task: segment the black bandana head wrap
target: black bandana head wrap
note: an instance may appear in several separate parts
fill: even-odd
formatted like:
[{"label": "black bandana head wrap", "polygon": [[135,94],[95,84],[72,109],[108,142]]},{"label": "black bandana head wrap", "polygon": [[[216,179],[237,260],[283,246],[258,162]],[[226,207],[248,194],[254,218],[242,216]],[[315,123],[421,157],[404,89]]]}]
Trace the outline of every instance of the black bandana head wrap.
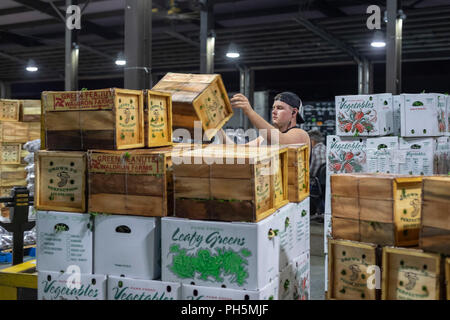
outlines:
[{"label": "black bandana head wrap", "polygon": [[294,108],[298,109],[297,118],[297,123],[300,124],[305,122],[301,114],[302,101],[301,100],[295,93],[289,92],[283,92],[275,96],[274,101],[280,101],[285,103]]}]

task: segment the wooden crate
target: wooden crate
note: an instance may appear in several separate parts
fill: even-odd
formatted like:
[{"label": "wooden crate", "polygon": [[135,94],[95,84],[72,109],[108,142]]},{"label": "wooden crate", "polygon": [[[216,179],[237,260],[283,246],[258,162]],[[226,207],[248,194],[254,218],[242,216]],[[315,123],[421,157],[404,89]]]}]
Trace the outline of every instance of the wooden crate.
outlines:
[{"label": "wooden crate", "polygon": [[274,181],[273,183],[274,187],[273,191],[274,193],[273,198],[274,196],[274,205],[275,209],[280,208],[289,203],[288,186],[288,178],[289,174],[288,167],[288,149],[284,152],[280,152],[277,158],[280,164],[274,164],[278,167],[276,174],[273,175]]},{"label": "wooden crate", "polygon": [[172,145],[172,105],[171,94],[148,90],[145,93],[145,137],[146,147],[155,147],[168,146]]},{"label": "wooden crate", "polygon": [[156,91],[172,93],[173,119],[173,124],[174,128],[185,128],[193,130],[195,121],[201,121],[207,139],[211,140],[219,129],[232,117],[233,111],[220,74],[190,74],[168,73],[151,89]]},{"label": "wooden crate", "polygon": [[29,152],[23,149],[23,144],[19,143],[0,143],[0,164],[27,164],[24,160],[24,159],[29,153]]},{"label": "wooden crate", "polygon": [[144,124],[144,115],[143,92],[138,90],[114,89],[58,92],[42,92],[42,101],[44,116],[45,138],[46,150],[81,150],[95,149],[118,150],[145,147]]},{"label": "wooden crate", "polygon": [[332,218],[332,237],[335,239],[339,239],[356,241],[360,241],[360,221],[356,219],[344,218],[340,218],[333,215]]},{"label": "wooden crate", "polygon": [[[179,217],[204,220],[238,221],[257,222],[272,214],[276,209],[274,194],[275,175],[278,171],[278,165],[283,162],[275,160],[280,157],[280,153],[287,153],[287,148],[278,149],[264,148],[244,148],[227,146],[228,148],[221,151],[215,147],[191,151],[183,151],[182,156],[184,160],[189,159],[190,163],[179,163],[174,165],[175,215]],[[286,170],[286,166],[284,166],[282,170]],[[281,205],[284,201],[277,203]]]},{"label": "wooden crate", "polygon": [[347,174],[333,174],[330,176],[331,202],[332,214],[334,217],[341,218],[359,220],[360,216],[359,211],[358,183],[359,175]]},{"label": "wooden crate", "polygon": [[0,121],[19,121],[20,113],[20,101],[18,100],[4,99],[0,99]]},{"label": "wooden crate", "polygon": [[450,255],[450,177],[440,176],[438,177],[424,177],[422,193],[423,197],[422,204],[422,218],[420,238],[420,247],[427,251]]},{"label": "wooden crate", "polygon": [[160,152],[144,149],[118,151],[96,150],[90,150],[88,154],[89,188],[89,212],[99,212],[117,214],[147,216],[168,216],[167,201],[168,196],[167,187],[168,181],[166,171],[168,152]]},{"label": "wooden crate", "polygon": [[368,266],[380,266],[380,259],[377,245],[373,244],[344,240],[336,240],[330,239],[328,242],[328,284],[327,299],[346,300],[378,300],[381,290],[369,289],[368,284],[368,279],[374,272],[367,273]]},{"label": "wooden crate", "polygon": [[300,202],[309,196],[310,189],[309,168],[309,149],[308,145],[304,144],[299,144],[297,145],[288,145],[288,194],[290,202]]},{"label": "wooden crate", "polygon": [[86,153],[82,152],[77,152],[41,151],[36,152],[35,158],[36,176],[35,185],[36,185],[34,206],[40,210],[63,211],[85,213],[87,210],[86,197],[87,193],[86,186],[87,167],[86,158]]},{"label": "wooden crate", "polygon": [[39,122],[6,122],[0,121],[0,142],[23,143],[40,138],[40,126],[41,126]]},{"label": "wooden crate", "polygon": [[[371,228],[375,238],[371,239],[368,234],[365,234],[365,241],[376,243],[377,237],[382,238],[389,235],[391,242],[382,243],[386,245],[403,246],[417,246],[419,241],[419,237],[421,214],[422,177],[410,177],[395,175],[376,174],[371,176],[368,175],[359,177],[359,196],[360,218],[361,221],[372,223],[373,226],[382,226],[379,228]],[[383,227],[383,224],[392,224],[393,228],[388,226]],[[394,234],[385,234],[389,230],[394,231]],[[377,231],[381,233],[376,235]]]},{"label": "wooden crate", "polygon": [[21,186],[26,186],[26,179],[27,173],[25,169],[26,165],[18,164],[2,164],[0,167],[0,186],[4,187]]},{"label": "wooden crate", "polygon": [[389,247],[384,247],[382,261],[382,300],[438,300],[442,298],[440,291],[443,278],[441,270],[441,259],[439,254],[426,253],[421,250]]},{"label": "wooden crate", "polygon": [[41,118],[41,100],[20,100],[21,104],[20,113],[20,121],[25,122],[40,122]]}]

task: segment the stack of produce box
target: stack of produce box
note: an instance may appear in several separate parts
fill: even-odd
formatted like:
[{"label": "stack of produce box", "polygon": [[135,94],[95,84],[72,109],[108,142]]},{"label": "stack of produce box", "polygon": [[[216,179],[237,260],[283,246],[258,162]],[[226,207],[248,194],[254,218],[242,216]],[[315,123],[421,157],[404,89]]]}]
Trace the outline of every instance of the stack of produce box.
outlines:
[{"label": "stack of produce box", "polygon": [[[29,141],[40,138],[40,121],[41,107],[40,100],[10,100],[0,99],[0,106],[0,196],[9,196],[12,186],[27,186],[26,178],[27,174],[26,168],[27,164],[25,159],[29,152],[23,149],[23,145]],[[1,213],[2,217],[9,218],[9,211],[2,203],[1,208]]]},{"label": "stack of produce box", "polygon": [[329,241],[328,284],[328,299],[418,299],[435,300],[444,298],[444,258],[439,254],[450,254],[447,223],[448,217],[448,189],[450,178],[442,176],[438,177],[428,177],[392,174],[362,174],[346,175],[342,174],[331,176],[332,206],[332,237]]},{"label": "stack of produce box", "polygon": [[[39,274],[38,290],[40,299],[101,299],[124,300],[181,299],[181,284],[161,281],[161,217],[173,215],[173,194],[172,157],[184,148],[195,149],[191,145],[179,144],[172,146],[172,94],[149,90],[145,91],[116,89],[72,92],[42,92],[44,130],[41,138],[45,149],[36,154],[36,181],[35,206],[38,210],[38,240],[37,267]],[[208,112],[218,104],[226,106],[226,110],[232,113],[229,100],[221,98],[221,94],[209,97],[209,92],[199,113]],[[81,278],[71,277],[73,272],[80,272]],[[220,86],[222,80],[217,75],[215,84]],[[215,114],[213,118],[221,121],[222,114]],[[201,96],[206,89],[202,87],[197,94]],[[210,128],[217,126],[216,131],[221,127],[215,123]]]},{"label": "stack of produce box", "polygon": [[[329,176],[336,173],[379,173],[429,176],[435,174],[448,174],[450,166],[450,141],[448,136],[447,115],[447,103],[448,97],[441,94],[404,94],[393,97],[389,94],[367,96],[342,96],[336,97],[336,113],[337,137],[328,137],[326,210],[324,231],[325,243],[326,268],[328,267],[327,258],[328,248],[327,239],[331,234],[332,223],[331,194]],[[354,140],[353,150],[335,151],[346,135],[353,135],[353,140],[360,139],[360,150],[356,150]]]}]

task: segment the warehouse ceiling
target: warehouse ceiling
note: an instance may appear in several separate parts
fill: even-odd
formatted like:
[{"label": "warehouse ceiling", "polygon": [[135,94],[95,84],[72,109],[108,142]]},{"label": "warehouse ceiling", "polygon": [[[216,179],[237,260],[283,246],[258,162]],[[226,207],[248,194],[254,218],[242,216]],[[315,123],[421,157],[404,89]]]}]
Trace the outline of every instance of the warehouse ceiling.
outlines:
[{"label": "warehouse ceiling", "polygon": [[[317,35],[300,22],[306,20],[314,27],[325,32],[364,58],[377,63],[385,62],[385,48],[377,49],[369,46],[375,31],[367,29],[366,22],[369,16],[366,12],[368,5],[379,5],[384,16],[385,1],[331,0],[215,0],[214,11],[216,40],[215,55],[215,72],[236,70],[236,63],[225,56],[229,43],[235,41],[240,51],[239,64],[259,70],[271,68],[276,69],[304,66],[354,64],[352,57],[343,49]],[[64,70],[64,45],[65,25],[50,2],[61,11],[65,12],[65,0],[0,0],[0,81],[15,83],[19,82],[63,80]],[[200,57],[199,46],[200,6],[199,1],[178,0],[153,0],[152,72],[156,73],[175,72],[198,72]],[[123,67],[116,66],[114,62],[119,52],[124,51],[124,14],[125,0],[79,0],[79,4],[84,9],[81,21],[79,79],[97,79],[123,76]],[[450,0],[402,0],[402,8],[406,16],[403,26],[403,61],[450,60]],[[24,71],[29,58],[35,60],[40,69],[35,75]],[[382,20],[381,27],[384,32],[387,26]]]}]

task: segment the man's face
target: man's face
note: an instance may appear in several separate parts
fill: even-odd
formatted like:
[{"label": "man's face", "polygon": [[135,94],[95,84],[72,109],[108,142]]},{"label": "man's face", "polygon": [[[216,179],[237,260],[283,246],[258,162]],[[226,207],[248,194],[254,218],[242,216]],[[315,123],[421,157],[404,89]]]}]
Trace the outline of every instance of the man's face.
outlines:
[{"label": "man's face", "polygon": [[272,112],[272,119],[273,125],[279,128],[281,128],[284,126],[288,125],[293,118],[293,116],[295,120],[296,112],[295,114],[296,110],[287,104],[281,101],[275,101],[273,105]]}]

